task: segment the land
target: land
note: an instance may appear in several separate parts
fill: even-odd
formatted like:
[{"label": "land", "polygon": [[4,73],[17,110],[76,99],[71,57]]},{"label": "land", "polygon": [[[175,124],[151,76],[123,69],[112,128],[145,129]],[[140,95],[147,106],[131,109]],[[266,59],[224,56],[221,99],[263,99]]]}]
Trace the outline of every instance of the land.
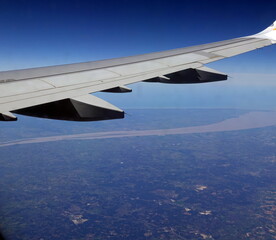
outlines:
[{"label": "land", "polygon": [[[144,136],[48,142],[7,146],[0,148],[1,159],[0,204],[0,228],[8,239],[97,239],[127,239],[147,240],[164,239],[174,240],[189,239],[254,239],[259,240],[276,239],[275,216],[276,204],[275,173],[276,150],[275,125],[242,130],[154,136]],[[244,115],[247,111],[225,110],[205,110],[204,114],[199,110],[170,110],[171,115],[166,114],[165,110],[151,110],[151,116],[148,110],[136,110],[136,117],[124,122],[115,121],[108,123],[84,124],[83,128],[76,124],[62,126],[57,122],[55,134],[75,134],[85,134],[89,126],[96,127],[95,132],[112,131],[133,131],[187,127],[213,124]],[[30,128],[29,137],[48,137],[53,135],[53,130],[40,134],[41,126],[35,126],[26,120],[22,135]],[[20,134],[10,127],[14,138],[2,136],[2,142],[20,139]],[[168,121],[175,112],[178,118]]]}]

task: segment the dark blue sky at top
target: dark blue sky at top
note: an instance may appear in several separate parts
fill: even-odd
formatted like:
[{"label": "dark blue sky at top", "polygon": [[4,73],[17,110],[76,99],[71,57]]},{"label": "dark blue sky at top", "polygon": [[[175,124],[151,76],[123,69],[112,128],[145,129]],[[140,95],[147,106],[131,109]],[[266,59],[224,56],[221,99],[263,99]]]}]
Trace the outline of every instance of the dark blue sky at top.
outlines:
[{"label": "dark blue sky at top", "polygon": [[[276,1],[198,1],[163,0],[140,1],[132,0],[110,1],[106,0],[96,1],[64,1],[60,0],[38,1],[25,0],[17,1],[9,0],[5,1],[0,0],[0,70],[43,66],[88,61],[132,55],[200,44],[228,39],[253,34],[262,30],[276,20]],[[210,66],[227,73],[247,73],[276,74],[275,66],[276,56],[276,47],[272,46],[267,48],[211,64]],[[235,84],[228,86],[223,84],[209,86],[180,86],[182,93],[206,94],[207,89],[210,94],[225,92],[226,99],[231,99],[231,90]],[[154,88],[156,93],[169,97],[166,93],[171,91],[175,92],[179,91],[179,86],[149,85],[141,87],[139,84],[135,87],[140,94],[146,93],[145,99],[153,101],[150,93]],[[136,94],[119,97],[112,95],[107,95],[107,99],[127,108],[132,106],[124,103],[129,97],[135,102],[135,98],[140,97]],[[219,95],[209,100],[215,102]],[[189,102],[189,98],[184,100]]]},{"label": "dark blue sky at top", "polygon": [[27,0],[15,1],[11,0],[5,1],[1,0],[0,5],[0,24],[1,42],[0,47],[2,67],[10,68],[25,67],[36,65],[48,65],[61,63],[94,60],[163,50],[227,39],[251,34],[261,30],[276,20],[276,1],[266,1],[258,4],[253,1],[168,1],[156,0],[146,1],[128,1],[124,0],[118,1],[109,1],[105,0],[97,1],[59,1],[35,1]]}]

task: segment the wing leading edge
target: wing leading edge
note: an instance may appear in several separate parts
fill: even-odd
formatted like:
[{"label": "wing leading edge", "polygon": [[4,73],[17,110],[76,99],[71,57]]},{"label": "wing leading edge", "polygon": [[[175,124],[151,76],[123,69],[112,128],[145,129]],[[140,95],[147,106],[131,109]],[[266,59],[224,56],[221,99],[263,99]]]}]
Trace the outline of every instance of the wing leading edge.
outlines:
[{"label": "wing leading edge", "polygon": [[271,45],[276,43],[276,20],[272,25],[261,32],[257,34],[245,37],[202,45],[165,51],[129,57],[98,61],[47,67],[0,72],[0,120],[7,121],[13,121],[17,119],[12,113],[15,113],[32,116],[56,119],[82,121],[91,121],[120,118],[124,118],[124,112],[116,107],[90,94],[98,91],[115,92],[131,92],[125,85],[141,81],[150,82],[156,82],[176,84],[212,82],[226,80],[227,75],[204,66],[205,64]]}]

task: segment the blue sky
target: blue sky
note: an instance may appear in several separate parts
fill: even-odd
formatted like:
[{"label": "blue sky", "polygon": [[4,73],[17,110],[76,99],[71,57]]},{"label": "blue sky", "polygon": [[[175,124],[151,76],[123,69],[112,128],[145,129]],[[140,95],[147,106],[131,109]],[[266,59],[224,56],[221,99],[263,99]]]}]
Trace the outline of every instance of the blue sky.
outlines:
[{"label": "blue sky", "polygon": [[[104,0],[98,1],[26,1],[0,0],[0,7],[0,70],[34,67],[87,61],[118,57],[165,50],[223,40],[253,34],[262,30],[276,20],[276,1],[192,1],[164,0],[138,1],[134,0],[110,1]],[[123,108],[142,107],[229,107],[274,109],[276,83],[276,45],[267,48],[211,64],[208,66],[229,74],[232,78],[228,82],[210,84],[194,85],[183,85],[139,84],[133,85],[134,93],[125,95],[100,94],[103,98]]]}]

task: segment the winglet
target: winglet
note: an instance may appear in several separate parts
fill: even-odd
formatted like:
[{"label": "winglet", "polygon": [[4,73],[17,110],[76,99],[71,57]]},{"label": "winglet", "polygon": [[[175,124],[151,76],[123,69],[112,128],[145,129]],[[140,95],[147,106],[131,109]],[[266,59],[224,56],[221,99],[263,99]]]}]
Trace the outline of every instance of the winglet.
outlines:
[{"label": "winglet", "polygon": [[276,43],[276,21],[274,21],[274,23],[270,26],[264,30],[257,34],[253,35],[254,37],[258,38],[262,38],[271,40],[272,43]]}]

